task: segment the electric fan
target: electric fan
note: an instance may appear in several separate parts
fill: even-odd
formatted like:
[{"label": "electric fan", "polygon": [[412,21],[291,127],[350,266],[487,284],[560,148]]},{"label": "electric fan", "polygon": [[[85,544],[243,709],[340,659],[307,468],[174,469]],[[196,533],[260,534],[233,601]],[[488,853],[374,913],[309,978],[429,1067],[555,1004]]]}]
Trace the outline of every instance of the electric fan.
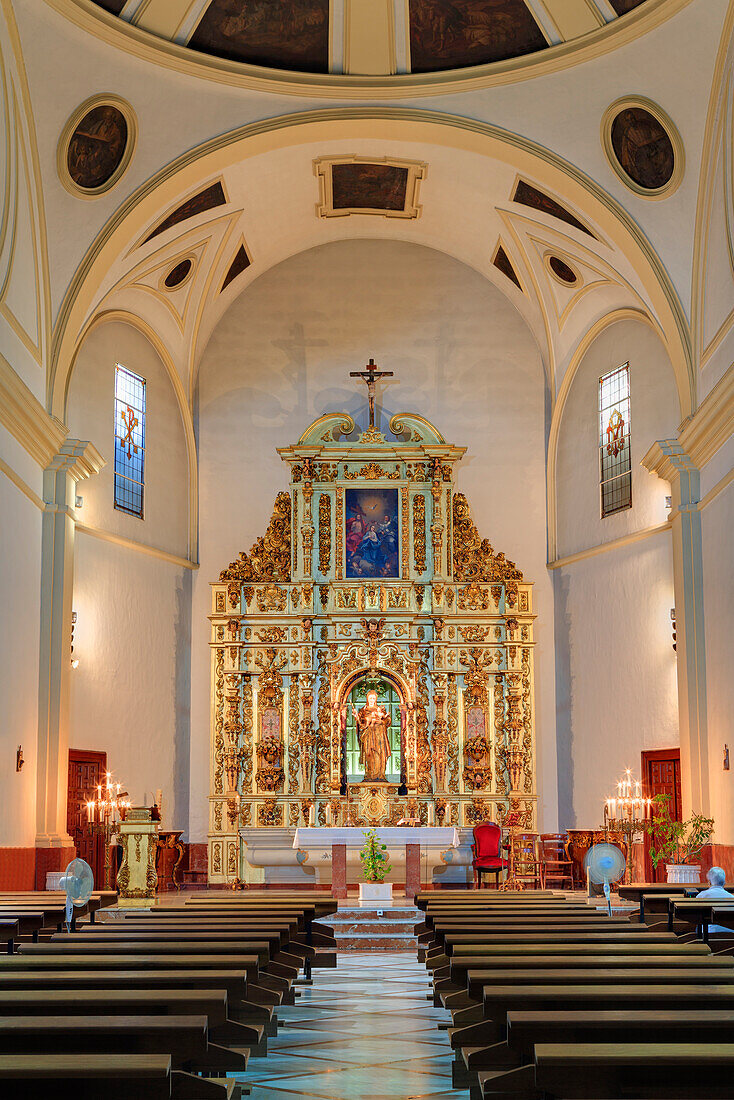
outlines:
[{"label": "electric fan", "polygon": [[83,906],[90,900],[94,885],[94,877],[91,867],[82,858],[75,858],[69,864],[60,880],[59,884],[66,894],[66,908],[65,915],[67,927],[71,929],[74,906]]},{"label": "electric fan", "polygon": [[584,866],[587,873],[587,879],[594,883],[602,885],[604,894],[607,900],[608,913],[611,918],[611,907],[610,884],[618,882],[624,875],[626,864],[625,856],[618,846],[607,843],[599,843],[589,849],[584,858]]}]

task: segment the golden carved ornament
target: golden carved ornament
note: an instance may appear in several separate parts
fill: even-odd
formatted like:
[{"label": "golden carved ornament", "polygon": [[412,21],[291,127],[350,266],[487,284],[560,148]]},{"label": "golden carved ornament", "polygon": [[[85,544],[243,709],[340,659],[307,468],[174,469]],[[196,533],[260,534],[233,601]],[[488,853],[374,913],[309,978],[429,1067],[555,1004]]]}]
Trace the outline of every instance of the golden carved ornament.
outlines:
[{"label": "golden carved ornament", "polygon": [[318,539],[319,571],[326,576],[329,572],[331,565],[331,543],[332,539],[331,520],[331,495],[327,493],[322,493],[319,498],[318,517],[319,528]]},{"label": "golden carved ornament", "polygon": [[458,590],[458,609],[464,611],[485,611],[489,609],[490,596],[487,590],[482,588],[479,584],[470,584]]},{"label": "golden carved ornament", "polygon": [[426,568],[426,520],[425,497],[421,492],[413,496],[413,536],[414,568],[418,574],[424,573]]},{"label": "golden carved ornament", "polygon": [[270,584],[262,588],[257,590],[257,606],[259,611],[264,612],[272,611],[277,612],[281,612],[285,611],[287,604],[288,590],[275,584]]},{"label": "golden carved ornament", "polygon": [[263,643],[281,643],[286,640],[287,628],[281,627],[271,627],[255,631],[256,638]]},{"label": "golden carved ornament", "polygon": [[402,574],[402,579],[408,579],[409,573],[409,493],[407,487],[401,488],[401,552]]},{"label": "golden carved ornament", "polygon": [[474,626],[459,627],[459,633],[461,637],[465,642],[474,643],[482,642],[486,640],[490,632],[490,626],[485,627],[476,625]]},{"label": "golden carved ornament", "polygon": [[464,494],[456,493],[453,498],[453,539],[454,579],[458,581],[491,581],[522,580],[522,574],[517,568],[514,562],[508,561],[502,553],[495,553],[488,539],[481,539],[472,520],[468,503]]},{"label": "golden carved ornament", "polygon": [[391,480],[396,480],[400,478],[400,473],[399,469],[389,471],[380,466],[377,462],[372,461],[362,466],[359,471],[345,469],[344,474],[344,479],[349,480],[361,479],[368,480],[386,479]]},{"label": "golden carved ornament", "polygon": [[338,476],[338,467],[336,463],[316,462],[313,467],[313,476],[315,481],[325,483],[331,483],[337,480]]},{"label": "golden carved ornament", "polygon": [[[336,579],[339,580],[343,579],[344,558],[343,539],[344,517],[344,490],[341,486],[337,488],[336,503],[335,525],[336,533],[336,560],[335,565]],[[323,603],[323,590],[322,592],[322,605]]]},{"label": "golden carved ornament", "polygon": [[289,581],[291,577],[291,498],[288,492],[280,492],[277,496],[269,525],[265,535],[254,543],[249,554],[241,552],[238,559],[220,573],[220,580],[235,582],[271,580],[272,581]]},{"label": "golden carved ornament", "polygon": [[264,826],[283,826],[283,805],[278,803],[276,799],[272,798],[266,798],[258,808],[258,824]]}]

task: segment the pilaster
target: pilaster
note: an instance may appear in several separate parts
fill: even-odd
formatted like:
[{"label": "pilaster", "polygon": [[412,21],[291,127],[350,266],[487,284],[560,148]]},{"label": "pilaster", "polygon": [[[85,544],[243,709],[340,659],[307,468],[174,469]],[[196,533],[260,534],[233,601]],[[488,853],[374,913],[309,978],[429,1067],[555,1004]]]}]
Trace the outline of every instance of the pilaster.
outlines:
[{"label": "pilaster", "polygon": [[70,653],[75,516],[74,501],[76,483],[98,472],[106,463],[92,443],[67,439],[45,469],[43,481],[44,512],[42,522],[41,617],[39,668],[39,714],[37,768],[37,825],[36,848],[71,848],[72,842],[66,828]]},{"label": "pilaster", "polygon": [[676,439],[657,441],[641,461],[645,467],[670,483],[672,502],[671,516],[676,622],[676,642],[683,813],[700,812],[708,816],[710,810],[706,686],[706,652],[705,647],[701,516],[698,506],[700,499],[700,470]]}]

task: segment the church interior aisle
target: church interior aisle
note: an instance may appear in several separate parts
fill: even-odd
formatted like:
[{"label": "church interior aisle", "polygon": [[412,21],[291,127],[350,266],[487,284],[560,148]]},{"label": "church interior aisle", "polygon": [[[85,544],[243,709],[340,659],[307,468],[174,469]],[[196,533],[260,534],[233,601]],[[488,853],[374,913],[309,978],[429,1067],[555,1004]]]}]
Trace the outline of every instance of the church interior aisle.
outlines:
[{"label": "church interior aisle", "polygon": [[452,1054],[445,1033],[437,1030],[437,1021],[445,1018],[445,1010],[436,1008],[425,998],[429,990],[425,968],[409,953],[356,953],[340,954],[337,969],[320,971],[318,983],[304,989],[296,1005],[279,1008],[278,1014],[283,1023],[276,1038],[270,1039],[267,1059],[252,1060],[243,1079],[251,1088],[251,1100],[274,1096],[324,1098],[331,1100],[456,1100],[467,1092],[451,1090]]}]

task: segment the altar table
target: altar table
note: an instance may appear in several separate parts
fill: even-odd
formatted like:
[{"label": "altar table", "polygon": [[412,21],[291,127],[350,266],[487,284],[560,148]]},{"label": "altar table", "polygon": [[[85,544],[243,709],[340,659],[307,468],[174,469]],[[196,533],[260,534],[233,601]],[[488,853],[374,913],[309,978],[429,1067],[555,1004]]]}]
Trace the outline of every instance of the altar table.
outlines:
[{"label": "altar table", "polygon": [[[405,846],[406,869],[405,874],[405,892],[407,897],[420,890],[420,856],[421,848],[432,853],[441,861],[448,850],[459,848],[460,842],[458,830],[454,827],[382,827],[376,826],[377,836],[387,846],[388,856],[391,849]],[[312,851],[324,851],[331,847],[332,894],[339,898],[347,898],[347,849],[363,849],[365,842],[364,829],[360,827],[305,827],[296,829],[293,844],[293,848],[306,854]]]}]

